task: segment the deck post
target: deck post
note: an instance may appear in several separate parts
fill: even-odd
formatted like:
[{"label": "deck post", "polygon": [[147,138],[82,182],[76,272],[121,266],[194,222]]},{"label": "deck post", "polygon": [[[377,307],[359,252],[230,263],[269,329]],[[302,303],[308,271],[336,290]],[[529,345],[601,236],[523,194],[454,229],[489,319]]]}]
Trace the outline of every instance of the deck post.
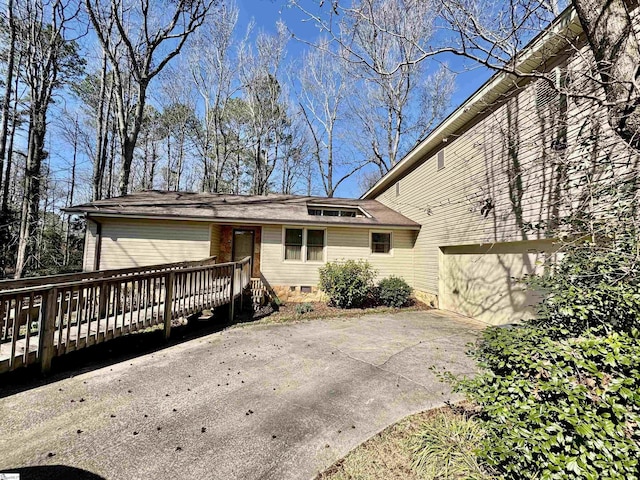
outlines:
[{"label": "deck post", "polygon": [[58,288],[53,288],[50,290],[46,290],[42,295],[40,311],[39,334],[39,341],[38,354],[40,358],[41,368],[41,373],[46,374],[50,372],[52,360],[55,355],[56,351],[54,344],[55,325],[57,306]]},{"label": "deck post", "polygon": [[234,310],[235,298],[234,292],[235,294],[235,283],[236,263],[234,263],[231,269],[230,282],[230,292],[229,315],[229,321],[232,322],[235,314]]},{"label": "deck post", "polygon": [[243,309],[244,288],[243,268],[245,266],[241,265],[240,266],[239,273],[240,271],[239,277],[240,283],[239,287],[240,297],[240,311],[242,315]]},{"label": "deck post", "polygon": [[175,271],[171,270],[166,277],[165,284],[164,309],[164,336],[165,340],[168,340],[170,336],[172,316],[173,310],[173,288],[175,277]]}]

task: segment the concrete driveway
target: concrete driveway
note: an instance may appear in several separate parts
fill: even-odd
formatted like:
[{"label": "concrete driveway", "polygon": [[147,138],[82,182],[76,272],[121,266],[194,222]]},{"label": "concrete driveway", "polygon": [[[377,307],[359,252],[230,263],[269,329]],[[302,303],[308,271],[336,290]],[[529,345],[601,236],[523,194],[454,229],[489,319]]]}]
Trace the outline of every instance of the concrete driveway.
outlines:
[{"label": "concrete driveway", "polygon": [[473,365],[465,355],[465,344],[477,337],[480,325],[436,310],[344,319],[316,320],[296,324],[234,328],[183,343],[147,355],[0,399],[0,471],[38,465],[31,477],[25,468],[22,478],[188,479],[308,479],[374,434],[406,415],[454,400],[447,386],[440,383],[429,369],[430,365],[443,366],[455,373],[471,373]]}]

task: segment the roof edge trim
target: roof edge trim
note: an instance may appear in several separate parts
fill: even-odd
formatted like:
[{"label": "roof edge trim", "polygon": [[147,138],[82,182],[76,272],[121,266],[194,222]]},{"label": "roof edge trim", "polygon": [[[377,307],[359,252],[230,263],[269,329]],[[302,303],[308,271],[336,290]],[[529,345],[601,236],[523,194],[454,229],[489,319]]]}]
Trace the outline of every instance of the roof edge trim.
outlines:
[{"label": "roof edge trim", "polygon": [[148,220],[167,220],[184,221],[205,222],[215,224],[231,224],[254,225],[287,225],[300,224],[316,226],[343,228],[365,228],[370,229],[383,227],[383,228],[403,230],[413,230],[417,231],[421,229],[420,224],[411,225],[389,224],[382,223],[374,224],[344,223],[325,223],[316,221],[304,220],[298,220],[292,223],[291,222],[257,219],[217,218],[191,216],[149,215],[112,213],[82,210],[69,213],[83,213],[88,214],[90,218],[102,217],[103,218],[118,218]]}]

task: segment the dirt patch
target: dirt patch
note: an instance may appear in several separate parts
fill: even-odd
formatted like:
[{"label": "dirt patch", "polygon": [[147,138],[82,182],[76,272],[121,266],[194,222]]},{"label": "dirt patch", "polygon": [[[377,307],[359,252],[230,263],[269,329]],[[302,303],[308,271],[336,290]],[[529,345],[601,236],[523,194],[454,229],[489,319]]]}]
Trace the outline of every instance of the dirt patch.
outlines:
[{"label": "dirt patch", "polygon": [[319,302],[294,303],[281,304],[277,310],[272,309],[265,315],[266,312],[260,311],[258,318],[251,322],[253,324],[276,324],[318,319],[335,318],[356,317],[371,314],[383,314],[413,311],[431,310],[432,308],[426,304],[419,301],[414,301],[410,306],[402,308],[394,308],[382,306],[363,308],[343,309],[330,306],[325,302]]}]

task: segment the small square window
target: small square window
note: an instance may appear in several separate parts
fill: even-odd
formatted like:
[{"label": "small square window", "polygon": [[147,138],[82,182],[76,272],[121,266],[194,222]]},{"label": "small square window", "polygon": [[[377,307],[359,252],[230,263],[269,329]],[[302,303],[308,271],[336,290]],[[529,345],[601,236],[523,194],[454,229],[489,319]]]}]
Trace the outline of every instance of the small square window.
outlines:
[{"label": "small square window", "polygon": [[377,253],[388,254],[391,250],[391,233],[372,232],[371,237],[371,253]]}]

